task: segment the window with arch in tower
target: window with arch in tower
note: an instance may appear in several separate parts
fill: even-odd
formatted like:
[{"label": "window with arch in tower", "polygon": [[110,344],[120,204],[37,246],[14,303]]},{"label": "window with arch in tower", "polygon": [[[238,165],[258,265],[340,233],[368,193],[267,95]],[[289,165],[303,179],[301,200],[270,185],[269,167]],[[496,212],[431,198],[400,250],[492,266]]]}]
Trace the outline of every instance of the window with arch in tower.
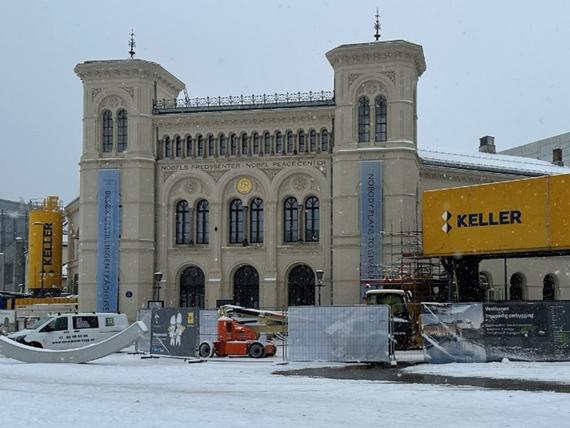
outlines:
[{"label": "window with arch in tower", "polygon": [[180,158],[182,155],[182,150],[183,148],[181,138],[180,136],[176,136],[175,143],[175,157]]},{"label": "window with arch in tower", "polygon": [[221,134],[219,137],[219,152],[220,156],[226,156],[227,154],[227,139],[224,134]]},{"label": "window with arch in tower", "polygon": [[249,155],[248,138],[247,133],[246,135],[245,133],[241,135],[241,153],[244,157],[245,156]]},{"label": "window with arch in tower", "polygon": [[263,202],[261,198],[256,198],[251,202],[250,215],[250,243],[263,243]]},{"label": "window with arch in tower", "polygon": [[187,244],[191,243],[191,223],[189,205],[187,201],[183,200],[178,202],[176,206],[176,244]]},{"label": "window with arch in tower", "polygon": [[288,154],[290,154],[294,153],[294,136],[292,131],[288,131],[287,133],[286,142],[286,150]]},{"label": "window with arch in tower", "polygon": [[208,231],[209,225],[209,204],[207,200],[200,200],[197,205],[197,214],[196,243],[199,244],[207,244],[209,240],[209,235]]},{"label": "window with arch in tower", "polygon": [[258,155],[260,152],[260,137],[258,133],[256,131],[253,135],[253,153],[254,155]]},{"label": "window with arch in tower", "polygon": [[386,98],[383,96],[378,96],[375,100],[375,141],[380,142],[387,141],[387,109]]},{"label": "window with arch in tower", "polygon": [[230,204],[230,225],[229,229],[230,237],[230,243],[242,243],[244,240],[244,210],[242,202],[238,199],[233,199]]},{"label": "window with arch in tower", "polygon": [[327,130],[325,129],[324,128],[321,132],[321,152],[325,152],[325,153],[329,151],[329,135]]},{"label": "window with arch in tower", "polygon": [[309,145],[310,145],[309,149],[311,153],[316,153],[317,145],[317,135],[315,130],[311,130],[309,133]]},{"label": "window with arch in tower", "polygon": [[118,123],[117,135],[118,139],[117,144],[117,151],[122,152],[126,151],[127,147],[128,125],[127,114],[127,110],[120,110],[117,117]]},{"label": "window with arch in tower", "polygon": [[187,136],[186,139],[186,157],[192,157],[193,155],[193,149],[192,138],[191,136]]},{"label": "window with arch in tower", "polygon": [[198,135],[196,140],[197,150],[197,156],[200,157],[204,157],[205,153],[205,150],[203,138],[201,135]]},{"label": "window with arch in tower", "polygon": [[319,212],[319,199],[313,196],[308,198],[305,202],[305,241],[312,242],[319,241],[320,235],[320,227],[319,223],[320,219]]},{"label": "window with arch in tower", "polygon": [[105,110],[102,115],[102,152],[111,152],[113,147],[113,120],[111,111]]},{"label": "window with arch in tower", "polygon": [[284,215],[283,219],[284,227],[284,242],[296,242],[299,240],[298,225],[298,221],[299,213],[297,200],[293,197],[287,198],[284,203]]},{"label": "window with arch in tower", "polygon": [[305,134],[303,130],[300,130],[298,134],[298,149],[299,153],[305,153],[306,151],[306,145]]},{"label": "window with arch in tower", "polygon": [[168,136],[164,138],[164,157],[167,158],[171,158],[172,156],[172,150],[170,138]]},{"label": "window with arch in tower", "polygon": [[212,135],[208,135],[207,139],[208,151],[208,156],[214,156],[215,154],[215,143],[214,138]]},{"label": "window with arch in tower", "polygon": [[280,131],[277,131],[275,135],[275,154],[282,154],[283,152],[283,136]]},{"label": "window with arch in tower", "polygon": [[235,134],[231,134],[230,137],[230,155],[234,156],[237,155],[237,138]]},{"label": "window with arch in tower", "polygon": [[269,133],[270,132],[265,132],[264,135],[264,149],[263,149],[265,154],[271,154],[271,137]]},{"label": "window with arch in tower", "polygon": [[359,99],[358,106],[358,142],[370,142],[370,112],[369,99],[364,96]]}]

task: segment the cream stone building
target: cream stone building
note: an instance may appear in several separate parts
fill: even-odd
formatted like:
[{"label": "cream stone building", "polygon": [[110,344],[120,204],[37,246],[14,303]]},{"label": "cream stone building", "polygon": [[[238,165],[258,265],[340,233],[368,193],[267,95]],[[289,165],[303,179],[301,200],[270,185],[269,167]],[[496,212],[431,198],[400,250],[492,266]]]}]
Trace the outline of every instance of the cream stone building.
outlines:
[{"label": "cream stone building", "polygon": [[[134,318],[137,310],[158,299],[168,306],[196,306],[212,308],[224,300],[255,307],[280,307],[303,304],[359,304],[364,280],[380,278],[391,265],[397,264],[406,246],[422,245],[406,238],[421,230],[421,195],[424,190],[569,171],[546,162],[488,153],[470,157],[417,150],[417,84],[426,67],[422,46],[404,41],[385,41],[340,46],[325,54],[334,71],[334,91],[272,95],[176,100],[186,86],[157,63],[136,59],[83,62],[74,68],[84,87],[83,149],[80,164],[80,196],[67,207],[71,233],[68,276],[78,284],[81,310],[117,309]],[[482,267],[490,279],[502,278],[496,261]],[[484,139],[483,150],[488,151],[493,142]],[[322,282],[315,276],[323,271]]]}]

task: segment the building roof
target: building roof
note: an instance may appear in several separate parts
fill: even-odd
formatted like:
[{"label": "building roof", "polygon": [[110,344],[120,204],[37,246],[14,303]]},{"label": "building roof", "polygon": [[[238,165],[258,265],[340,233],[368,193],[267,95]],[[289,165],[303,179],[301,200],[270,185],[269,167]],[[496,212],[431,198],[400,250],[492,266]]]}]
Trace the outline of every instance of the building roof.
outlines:
[{"label": "building roof", "polygon": [[444,166],[452,168],[469,169],[532,176],[545,175],[566,174],[570,173],[570,168],[558,166],[546,161],[524,157],[501,154],[480,153],[474,154],[460,154],[418,149],[418,155],[426,165]]}]

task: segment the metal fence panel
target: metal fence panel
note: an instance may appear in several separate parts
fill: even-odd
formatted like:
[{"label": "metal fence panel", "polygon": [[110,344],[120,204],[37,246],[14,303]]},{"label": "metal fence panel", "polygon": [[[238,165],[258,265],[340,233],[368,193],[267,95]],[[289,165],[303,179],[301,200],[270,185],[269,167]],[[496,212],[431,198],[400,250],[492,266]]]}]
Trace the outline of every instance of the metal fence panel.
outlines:
[{"label": "metal fence panel", "polygon": [[217,310],[200,310],[200,318],[199,322],[200,336],[200,343],[206,341],[212,342],[216,341],[217,337],[217,321],[219,316]]},{"label": "metal fence panel", "polygon": [[143,334],[139,338],[135,343],[135,351],[137,352],[150,353],[150,339],[151,321],[152,309],[139,309],[137,312],[137,321],[143,321],[147,327],[148,331]]},{"label": "metal fence panel", "polygon": [[288,360],[293,361],[365,362],[390,362],[393,358],[391,335],[391,324],[390,307],[383,305],[357,306],[322,306],[290,307],[288,311],[289,318],[288,347]]}]

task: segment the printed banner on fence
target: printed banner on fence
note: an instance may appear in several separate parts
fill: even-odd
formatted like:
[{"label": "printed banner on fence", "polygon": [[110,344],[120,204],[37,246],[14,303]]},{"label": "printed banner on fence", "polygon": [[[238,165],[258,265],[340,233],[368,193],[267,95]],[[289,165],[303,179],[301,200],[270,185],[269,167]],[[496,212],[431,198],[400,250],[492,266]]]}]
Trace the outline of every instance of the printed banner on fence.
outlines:
[{"label": "printed banner on fence", "polygon": [[152,309],[150,354],[177,356],[182,356],[191,357],[195,356],[200,335],[199,324],[200,317],[198,308],[163,308],[163,309]]}]

